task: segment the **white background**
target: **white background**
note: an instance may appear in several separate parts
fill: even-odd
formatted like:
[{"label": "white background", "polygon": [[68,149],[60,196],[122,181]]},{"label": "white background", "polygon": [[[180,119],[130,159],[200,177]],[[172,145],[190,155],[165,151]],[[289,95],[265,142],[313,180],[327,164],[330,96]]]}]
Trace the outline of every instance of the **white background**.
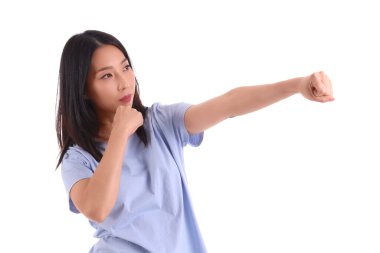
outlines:
[{"label": "white background", "polygon": [[193,204],[207,248],[211,253],[228,252],[380,252],[380,194],[379,129],[380,11],[373,1],[102,1],[3,1],[0,7],[0,57],[1,173],[0,178],[1,252],[87,252],[94,242],[92,229],[83,216],[70,213],[59,169],[55,171],[58,149],[55,133],[55,101],[60,55],[66,41],[73,35],[88,29],[97,29],[113,34],[124,44],[131,57],[140,86],[144,104],[182,102],[197,103],[242,85],[265,84],[324,70],[333,82],[336,101],[328,104],[313,103],[296,95],[258,112],[226,121],[206,132],[203,144],[198,148],[186,148],[186,167]]}]

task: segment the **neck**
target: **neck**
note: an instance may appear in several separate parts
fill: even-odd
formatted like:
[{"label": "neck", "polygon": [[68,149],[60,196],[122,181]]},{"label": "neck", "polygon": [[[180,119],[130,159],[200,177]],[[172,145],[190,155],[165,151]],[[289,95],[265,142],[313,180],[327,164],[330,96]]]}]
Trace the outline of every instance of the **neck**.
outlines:
[{"label": "neck", "polygon": [[112,130],[113,123],[113,119],[114,115],[109,116],[99,117],[100,116],[98,113],[99,121],[99,127],[98,138],[99,138],[104,141],[108,141],[109,138]]},{"label": "neck", "polygon": [[109,138],[111,133],[112,128],[112,124],[111,127],[107,126],[101,126],[98,133],[98,137],[99,139],[104,141],[108,141]]}]

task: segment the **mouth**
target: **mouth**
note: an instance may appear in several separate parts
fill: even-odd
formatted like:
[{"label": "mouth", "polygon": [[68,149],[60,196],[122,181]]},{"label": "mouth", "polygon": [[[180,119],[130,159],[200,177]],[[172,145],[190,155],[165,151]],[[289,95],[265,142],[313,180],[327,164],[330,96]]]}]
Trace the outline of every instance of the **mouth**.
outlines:
[{"label": "mouth", "polygon": [[118,100],[121,102],[125,103],[129,103],[130,102],[132,98],[132,94],[127,94],[129,95],[124,96],[120,99]]}]

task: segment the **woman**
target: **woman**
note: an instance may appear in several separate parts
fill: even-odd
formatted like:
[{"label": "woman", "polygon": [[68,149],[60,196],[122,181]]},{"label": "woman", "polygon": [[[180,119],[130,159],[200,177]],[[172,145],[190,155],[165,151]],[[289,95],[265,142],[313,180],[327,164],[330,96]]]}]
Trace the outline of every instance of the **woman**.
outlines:
[{"label": "woman", "polygon": [[206,252],[193,212],[184,171],[183,154],[183,147],[188,144],[198,146],[202,141],[204,131],[225,119],[255,111],[297,93],[313,101],[326,102],[333,100],[331,84],[327,76],[321,72],[272,84],[236,88],[222,95],[196,105],[182,103],[167,105],[156,103],[149,107],[145,107],[140,100],[137,80],[134,73],[131,61],[123,45],[114,36],[98,31],[86,31],[70,38],[63,49],[60,67],[59,98],[56,122],[57,136],[61,151],[57,167],[61,165],[62,177],[69,196],[70,211],[81,213],[89,219],[90,223],[96,230],[95,236],[100,240],[91,248],[90,252]]}]

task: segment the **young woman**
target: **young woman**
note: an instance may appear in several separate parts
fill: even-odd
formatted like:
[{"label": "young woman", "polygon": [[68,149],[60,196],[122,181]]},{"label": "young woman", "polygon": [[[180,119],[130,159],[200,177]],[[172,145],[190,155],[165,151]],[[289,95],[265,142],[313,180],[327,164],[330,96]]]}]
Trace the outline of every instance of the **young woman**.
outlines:
[{"label": "young woman", "polygon": [[133,70],[132,63],[123,45],[113,36],[103,32],[93,30],[72,36],[66,44],[61,55],[58,106],[56,121],[56,131],[61,152],[57,167],[60,165],[64,184],[68,193],[70,210],[76,213],[81,213],[89,219],[90,223],[96,230],[95,236],[100,240],[91,248],[90,252],[165,252],[198,253],[207,252],[197,225],[191,204],[184,171],[183,147],[188,144],[195,146],[200,145],[205,130],[226,119],[255,111],[297,93],[313,101],[326,102],[333,100],[332,89],[329,79],[323,72],[266,85],[238,87],[222,95],[196,105],[181,103],[166,105],[156,103],[149,107],[145,107],[140,100],[138,83]]}]

